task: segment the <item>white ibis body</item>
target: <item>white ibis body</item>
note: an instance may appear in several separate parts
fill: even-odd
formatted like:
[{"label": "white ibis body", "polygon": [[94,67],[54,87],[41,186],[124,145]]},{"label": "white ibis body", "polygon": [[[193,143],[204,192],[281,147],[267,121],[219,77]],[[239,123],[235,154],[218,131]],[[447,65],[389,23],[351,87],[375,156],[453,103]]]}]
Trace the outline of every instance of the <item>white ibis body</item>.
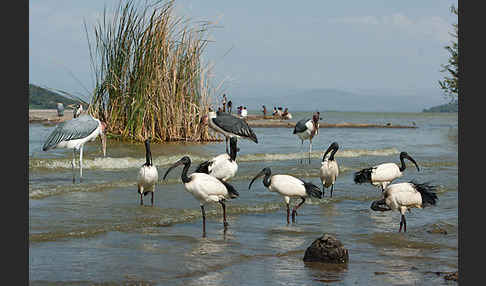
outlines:
[{"label": "white ibis body", "polygon": [[405,158],[409,160],[414,163],[418,171],[420,171],[419,167],[415,160],[405,152],[401,152],[400,155],[401,167],[394,163],[386,163],[375,166],[374,167],[366,168],[354,173],[354,181],[356,184],[369,183],[376,186],[380,186],[383,192],[387,185],[391,183],[396,179],[402,176],[403,172],[406,168],[406,165],[404,161]]},{"label": "white ibis body", "polygon": [[301,147],[303,144],[304,140],[309,140],[309,165],[311,160],[312,144],[312,140],[315,135],[318,134],[319,130],[319,122],[318,124],[320,112],[316,112],[312,117],[313,118],[305,118],[298,121],[295,126],[293,132],[293,134],[297,135],[301,140]]},{"label": "white ibis body", "polygon": [[188,176],[187,173],[191,163],[189,156],[185,156],[172,165],[165,173],[163,178],[164,180],[172,169],[183,164],[184,166],[181,176],[182,181],[186,190],[193,195],[194,198],[199,201],[203,219],[203,235],[204,237],[206,232],[205,221],[205,215],[204,204],[211,203],[219,202],[221,204],[223,211],[223,221],[225,231],[228,225],[226,218],[226,209],[225,200],[230,199],[237,198],[239,195],[233,186],[210,175],[203,173],[193,173]]},{"label": "white ibis body", "polygon": [[95,140],[99,135],[102,143],[103,156],[106,156],[106,137],[104,132],[106,124],[98,119],[88,114],[84,114],[76,118],[59,123],[46,140],[43,146],[43,151],[47,151],[56,148],[62,148],[73,149],[72,169],[73,173],[73,184],[75,180],[74,170],[75,166],[75,152],[79,149],[80,180],[81,183],[82,179],[82,167],[83,147],[86,142]]},{"label": "white ibis body", "polygon": [[258,139],[254,132],[245,120],[224,112],[219,112],[210,111],[207,116],[208,126],[215,131],[225,136],[226,140],[226,151],[228,154],[228,139],[232,137],[243,138],[258,143]]},{"label": "white ibis body", "polygon": [[435,191],[436,187],[425,183],[420,184],[412,181],[412,182],[397,183],[388,185],[383,193],[383,199],[375,201],[371,204],[371,209],[375,211],[388,211],[392,210],[401,212],[401,218],[399,232],[401,232],[403,226],[406,233],[406,224],[405,213],[407,209],[416,208],[423,208],[430,205],[435,205],[438,199]]},{"label": "white ibis body", "polygon": [[315,185],[309,182],[305,182],[290,175],[282,175],[278,174],[272,176],[270,168],[265,168],[253,178],[249,185],[249,190],[255,180],[264,175],[263,182],[264,186],[271,192],[276,192],[283,196],[287,207],[287,223],[289,223],[290,205],[290,197],[296,197],[301,198],[302,201],[292,210],[292,222],[295,222],[295,217],[297,214],[297,210],[305,201],[306,197],[322,198],[322,191]]},{"label": "white ibis body", "polygon": [[237,146],[237,140],[235,136],[230,139],[230,152],[228,155],[227,153],[221,154],[215,157],[210,160],[203,162],[198,166],[195,172],[198,173],[205,173],[210,175],[216,178],[221,180],[226,181],[235,176],[238,169],[238,166],[236,162],[236,156],[239,149]]},{"label": "white ibis body", "polygon": [[150,140],[146,138],[145,142],[146,156],[146,162],[142,166],[139,171],[138,175],[137,180],[138,191],[140,195],[140,204],[143,205],[143,197],[149,193],[151,193],[151,201],[152,207],[154,204],[154,195],[156,182],[158,181],[158,173],[157,168],[153,165],[152,160],[152,155],[150,149]]},{"label": "white ibis body", "polygon": [[[337,142],[333,142],[328,148],[324,154],[321,164],[320,173],[320,177],[322,182],[323,188],[323,194],[324,192],[324,188],[328,188],[331,187],[330,196],[332,198],[333,189],[335,181],[339,174],[339,170],[338,165],[334,157],[335,153],[339,150],[339,146]],[[326,157],[330,152],[330,156],[326,158]]]}]

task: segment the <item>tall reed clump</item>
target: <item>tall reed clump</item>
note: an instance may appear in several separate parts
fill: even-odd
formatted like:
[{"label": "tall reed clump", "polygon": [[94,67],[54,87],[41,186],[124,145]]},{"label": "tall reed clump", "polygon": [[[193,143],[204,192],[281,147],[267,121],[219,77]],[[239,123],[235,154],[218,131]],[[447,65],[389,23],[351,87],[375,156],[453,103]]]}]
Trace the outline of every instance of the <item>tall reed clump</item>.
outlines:
[{"label": "tall reed clump", "polygon": [[[103,17],[95,26],[93,46],[88,37],[88,43],[93,71],[95,75],[95,87],[88,112],[106,121],[109,133],[123,140],[141,141],[150,136],[153,141],[204,141],[215,140],[213,136],[209,135],[207,127],[200,124],[201,117],[207,113],[210,103],[209,68],[202,63],[202,55],[207,44],[206,36],[211,25],[208,21],[191,28],[189,20],[174,15],[174,1],[149,3],[145,2],[140,6],[136,6],[137,1],[120,1],[113,14],[109,14],[104,8]],[[88,34],[85,22],[86,35]]]}]

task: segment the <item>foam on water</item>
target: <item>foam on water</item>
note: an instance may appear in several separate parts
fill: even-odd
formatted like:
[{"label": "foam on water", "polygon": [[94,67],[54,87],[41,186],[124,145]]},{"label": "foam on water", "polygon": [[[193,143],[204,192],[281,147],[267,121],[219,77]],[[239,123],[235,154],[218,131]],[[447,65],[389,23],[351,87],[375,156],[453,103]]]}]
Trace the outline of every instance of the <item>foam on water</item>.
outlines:
[{"label": "foam on water", "polygon": [[[109,157],[98,157],[94,158],[83,158],[83,169],[121,169],[138,168],[145,163],[145,158],[121,157],[117,158]],[[296,160],[303,158],[304,154],[306,157],[308,153],[302,153],[277,153],[273,154],[269,153],[264,153],[248,154],[237,157],[237,161],[242,162],[267,161],[273,161]],[[341,150],[334,156],[337,158],[347,158],[365,156],[387,156],[400,153],[396,148],[384,148],[386,149],[368,150],[357,149],[355,150]],[[62,169],[72,169],[72,157],[63,159],[35,159],[31,158],[29,161],[29,168]],[[155,166],[163,166],[171,164],[175,162],[184,156],[189,156],[194,164],[211,159],[213,157],[208,157],[191,154],[177,154],[168,156],[157,156],[152,159]],[[311,158],[321,158],[324,152],[311,152]],[[78,166],[78,158],[76,158],[76,166]]]}]

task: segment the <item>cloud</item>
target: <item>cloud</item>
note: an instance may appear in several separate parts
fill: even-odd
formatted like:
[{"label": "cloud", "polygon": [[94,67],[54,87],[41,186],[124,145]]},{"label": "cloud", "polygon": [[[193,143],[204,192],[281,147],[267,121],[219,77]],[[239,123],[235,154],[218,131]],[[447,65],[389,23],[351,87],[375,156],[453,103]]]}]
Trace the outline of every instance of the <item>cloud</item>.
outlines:
[{"label": "cloud", "polygon": [[453,37],[449,34],[452,32],[452,23],[447,22],[442,18],[438,16],[430,16],[413,19],[401,13],[395,13],[391,15],[379,16],[365,16],[347,17],[329,18],[327,23],[336,24],[359,25],[374,27],[399,29],[401,32],[409,34],[413,36],[423,36],[430,37],[443,44],[451,41]]}]

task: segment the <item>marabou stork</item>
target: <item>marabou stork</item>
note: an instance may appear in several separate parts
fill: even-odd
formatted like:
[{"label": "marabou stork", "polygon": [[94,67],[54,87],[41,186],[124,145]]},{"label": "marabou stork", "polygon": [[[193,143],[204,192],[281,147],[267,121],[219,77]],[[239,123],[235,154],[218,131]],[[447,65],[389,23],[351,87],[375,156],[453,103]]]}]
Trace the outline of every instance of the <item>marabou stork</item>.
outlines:
[{"label": "marabou stork", "polygon": [[419,167],[415,160],[406,152],[401,152],[400,155],[401,166],[399,166],[395,163],[385,163],[372,167],[366,168],[354,173],[354,181],[356,184],[369,183],[376,186],[380,186],[383,191],[389,183],[390,184],[394,180],[402,176],[403,172],[406,168],[404,157],[414,163],[418,171],[420,171]]},{"label": "marabou stork", "polygon": [[176,167],[183,164],[184,166],[181,176],[182,181],[186,190],[193,195],[194,198],[199,201],[201,209],[203,221],[203,237],[206,233],[205,220],[205,212],[204,207],[205,203],[218,202],[221,204],[223,211],[223,218],[224,230],[226,230],[228,225],[226,218],[226,209],[225,200],[236,198],[240,195],[233,186],[210,175],[202,173],[193,173],[188,176],[187,173],[191,164],[191,160],[188,156],[184,156],[167,170],[163,177],[164,181],[165,180],[169,172]]},{"label": "marabou stork", "polygon": [[143,205],[143,196],[147,195],[150,191],[151,195],[151,201],[152,207],[154,203],[154,199],[155,185],[158,180],[158,173],[157,168],[153,165],[152,160],[152,155],[150,149],[150,139],[146,139],[145,142],[146,158],[146,162],[142,166],[139,171],[138,175],[137,180],[138,191],[140,195],[140,204]]},{"label": "marabou stork", "polygon": [[270,168],[266,167],[253,178],[249,185],[249,190],[255,180],[264,175],[263,182],[264,186],[271,192],[277,192],[284,197],[287,208],[287,223],[289,223],[290,205],[290,197],[298,197],[303,200],[292,210],[292,222],[295,222],[295,217],[297,214],[297,209],[305,202],[305,198],[312,197],[322,199],[322,191],[315,185],[309,182],[305,182],[290,175],[282,175],[278,174],[272,176]]},{"label": "marabou stork", "polygon": [[373,202],[370,208],[375,211],[383,211],[398,210],[401,214],[401,218],[399,231],[400,233],[403,225],[404,228],[404,232],[406,232],[406,224],[405,213],[408,208],[409,212],[411,208],[422,208],[431,205],[435,205],[438,199],[436,193],[435,194],[436,187],[425,183],[420,184],[412,181],[411,182],[397,183],[388,185],[383,193],[384,198]]},{"label": "marabou stork", "polygon": [[237,146],[237,137],[230,137],[230,154],[225,153],[219,155],[215,157],[210,160],[203,162],[197,167],[195,173],[205,173],[211,175],[220,180],[226,181],[235,176],[238,169],[238,166],[236,162],[236,156],[239,149]]},{"label": "marabou stork", "polygon": [[202,118],[202,122],[207,123],[211,129],[225,136],[226,144],[226,151],[228,154],[228,139],[232,137],[243,138],[258,143],[258,140],[256,135],[246,121],[231,114],[224,112],[215,112],[210,109],[209,113]]},{"label": "marabou stork", "polygon": [[313,114],[312,118],[305,118],[298,121],[294,127],[293,134],[296,134],[301,140],[301,148],[305,140],[310,140],[309,149],[309,165],[311,161],[312,144],[312,140],[315,135],[319,133],[319,124],[320,114],[321,113],[317,112]]},{"label": "marabou stork", "polygon": [[[324,188],[328,188],[331,187],[330,196],[332,198],[333,189],[336,179],[339,174],[339,170],[338,165],[334,157],[335,153],[339,150],[339,146],[337,142],[333,142],[328,148],[325,152],[322,159],[320,171],[320,176],[323,186],[323,194],[324,192]],[[330,151],[331,153],[327,159],[326,156]]]},{"label": "marabou stork", "polygon": [[94,141],[99,135],[101,140],[102,146],[103,156],[106,156],[106,136],[104,133],[106,127],[106,123],[88,114],[85,114],[73,119],[59,123],[46,140],[42,148],[44,152],[55,148],[62,148],[73,149],[72,169],[73,175],[73,184],[75,181],[75,176],[74,172],[75,164],[75,154],[76,150],[79,150],[80,178],[80,182],[82,182],[82,161],[84,144],[89,141]]}]

